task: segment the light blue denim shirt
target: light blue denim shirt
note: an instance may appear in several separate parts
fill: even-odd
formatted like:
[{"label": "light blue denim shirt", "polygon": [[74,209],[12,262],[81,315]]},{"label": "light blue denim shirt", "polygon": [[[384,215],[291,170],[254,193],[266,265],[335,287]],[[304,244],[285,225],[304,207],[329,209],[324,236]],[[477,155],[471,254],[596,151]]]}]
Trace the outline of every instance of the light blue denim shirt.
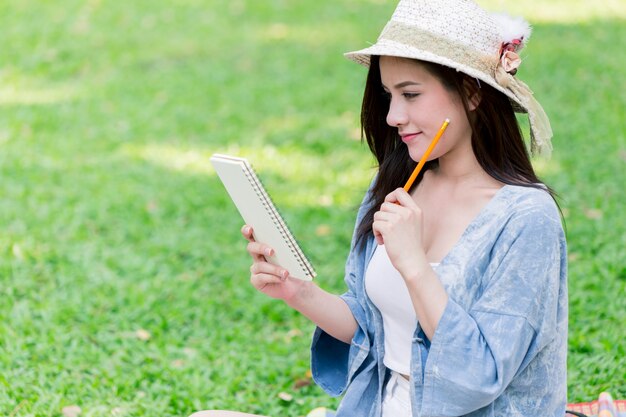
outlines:
[{"label": "light blue denim shirt", "polygon": [[[566,244],[558,209],[548,193],[538,189],[507,185],[500,189],[467,228],[458,242],[435,269],[449,296],[449,300],[432,340],[428,340],[418,324],[414,334],[410,369],[413,416],[531,417],[544,416],[564,417],[566,399],[567,306],[567,277]],[[312,342],[312,372],[316,383],[333,396],[344,395],[336,417],[380,417],[384,384],[389,373],[382,361],[384,355],[383,324],[380,313],[367,296],[364,287],[364,275],[377,243],[370,237],[363,247],[356,247],[353,237],[352,249],[347,260],[345,278],[349,290],[342,296],[359,325],[350,345],[337,340],[317,327]],[[357,225],[368,208],[368,195],[357,214]]]}]

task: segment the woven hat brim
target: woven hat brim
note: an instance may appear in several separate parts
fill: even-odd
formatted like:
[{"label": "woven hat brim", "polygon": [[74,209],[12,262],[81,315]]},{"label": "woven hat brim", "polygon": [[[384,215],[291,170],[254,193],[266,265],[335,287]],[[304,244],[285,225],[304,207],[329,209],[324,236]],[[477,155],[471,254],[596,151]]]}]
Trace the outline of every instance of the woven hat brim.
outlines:
[{"label": "woven hat brim", "polygon": [[389,56],[413,59],[430,62],[446,66],[455,69],[490,85],[507,96],[510,100],[514,110],[519,113],[527,113],[527,109],[524,106],[512,92],[500,86],[494,78],[484,72],[463,64],[454,61],[448,58],[424,50],[386,39],[379,39],[377,43],[367,48],[343,54],[346,58],[369,68],[371,55],[384,56]]}]

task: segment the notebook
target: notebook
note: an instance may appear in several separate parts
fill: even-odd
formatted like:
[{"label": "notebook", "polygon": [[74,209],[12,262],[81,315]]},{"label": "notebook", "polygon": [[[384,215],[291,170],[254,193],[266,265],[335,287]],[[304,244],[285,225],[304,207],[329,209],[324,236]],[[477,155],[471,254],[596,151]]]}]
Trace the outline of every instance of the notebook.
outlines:
[{"label": "notebook", "polygon": [[267,260],[288,270],[291,276],[303,280],[312,280],[316,275],[314,269],[302,250],[252,168],[246,159],[227,155],[214,154],[210,160],[218,175],[245,222],[252,227],[255,240],[266,244],[275,250],[275,255],[271,257],[266,256]]}]

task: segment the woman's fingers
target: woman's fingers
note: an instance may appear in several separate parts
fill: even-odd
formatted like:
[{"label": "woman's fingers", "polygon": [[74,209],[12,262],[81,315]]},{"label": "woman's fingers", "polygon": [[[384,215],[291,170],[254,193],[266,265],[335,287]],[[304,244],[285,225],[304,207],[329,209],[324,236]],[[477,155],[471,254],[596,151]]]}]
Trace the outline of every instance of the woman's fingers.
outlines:
[{"label": "woman's fingers", "polygon": [[280,267],[266,262],[256,262],[250,267],[251,274],[250,281],[255,288],[261,289],[267,285],[283,283],[289,275],[287,271]]},{"label": "woman's fingers", "polygon": [[244,237],[248,240],[250,241],[254,241],[253,233],[253,229],[249,225],[245,225],[241,228],[241,232]]},{"label": "woman's fingers", "polygon": [[374,214],[373,219],[372,230],[378,244],[383,244],[385,235],[399,228],[403,229],[411,224],[416,218],[416,214],[419,214],[419,209],[409,194],[401,188],[399,188],[390,193],[386,196],[385,200],[381,205],[380,210]]},{"label": "woman's fingers", "polygon": [[373,234],[378,245],[380,245],[384,244],[384,239],[382,234],[375,229],[377,228],[373,228]]},{"label": "woman's fingers", "polygon": [[412,197],[403,189],[401,188],[394,192],[395,197],[397,202],[398,202],[404,207],[411,208],[416,207],[416,204]]},{"label": "woman's fingers", "polygon": [[273,256],[275,252],[273,249],[266,245],[259,242],[256,242],[253,236],[253,230],[249,225],[244,225],[241,230],[242,235],[246,238],[249,242],[247,246],[247,250],[254,260],[256,262],[266,261],[266,256]]},{"label": "woman's fingers", "polygon": [[399,200],[398,199],[396,195],[396,192],[399,190],[395,190],[385,196],[384,202],[395,203]]},{"label": "woman's fingers", "polygon": [[392,203],[399,204],[405,207],[410,207],[415,205],[415,203],[410,195],[402,188],[398,188],[390,193],[385,197],[385,203]]},{"label": "woman's fingers", "polygon": [[386,228],[389,222],[392,222],[397,219],[398,212],[403,208],[391,202],[386,202],[381,205],[381,209],[375,213],[373,219],[372,228],[373,234],[378,244],[380,245],[384,244],[384,240],[383,233],[386,232]]},{"label": "woman's fingers", "polygon": [[279,277],[286,278],[289,276],[288,271],[281,267],[267,262],[266,257],[270,257],[275,255],[275,251],[267,245],[260,242],[256,242],[253,237],[253,229],[249,226],[245,225],[240,232],[250,241],[247,246],[247,250],[254,259],[255,261],[251,267],[251,274],[257,274],[268,273]]},{"label": "woman's fingers", "polygon": [[267,260],[266,256],[267,257],[273,256],[275,253],[275,251],[267,245],[253,240],[247,244],[247,250],[253,258],[255,262],[263,262]]},{"label": "woman's fingers", "polygon": [[288,271],[281,267],[267,262],[256,262],[250,267],[251,275],[258,275],[267,274],[278,277],[280,279],[285,279],[289,276]]},{"label": "woman's fingers", "polygon": [[[381,206],[381,210],[375,213],[373,219],[375,221],[391,221],[396,218],[397,218],[397,211],[392,211],[388,210]],[[387,203],[384,204],[388,204],[392,205],[393,204]]]},{"label": "woman's fingers", "polygon": [[259,242],[254,241],[250,241],[247,246],[247,250],[251,255],[268,256],[273,256],[275,253],[275,251],[267,245]]},{"label": "woman's fingers", "polygon": [[241,230],[242,235],[248,240],[247,250],[253,259],[253,263],[250,268],[250,282],[257,290],[262,291],[275,298],[284,298],[286,293],[285,289],[290,287],[285,285],[289,276],[289,272],[280,266],[268,262],[267,257],[275,256],[275,251],[267,245],[257,241],[254,239],[252,226],[244,225]]},{"label": "woman's fingers", "polygon": [[284,282],[284,280],[274,275],[268,274],[255,274],[250,276],[250,280],[251,284],[258,290],[264,289],[263,288],[268,285],[273,285],[280,284]]}]

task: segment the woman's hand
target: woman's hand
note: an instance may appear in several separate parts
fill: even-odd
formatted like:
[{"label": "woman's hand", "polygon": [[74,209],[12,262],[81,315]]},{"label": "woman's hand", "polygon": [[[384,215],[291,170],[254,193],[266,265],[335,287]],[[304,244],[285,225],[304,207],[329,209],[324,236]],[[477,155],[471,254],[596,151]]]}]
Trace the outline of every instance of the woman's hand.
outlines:
[{"label": "woman's hand", "polygon": [[250,268],[251,274],[250,281],[256,289],[273,298],[280,299],[289,302],[301,292],[306,282],[289,276],[289,272],[280,266],[267,262],[265,256],[270,256],[274,255],[274,250],[265,244],[255,241],[252,227],[245,225],[241,230],[242,234],[248,241],[247,250],[253,259],[253,263]]},{"label": "woman's hand", "polygon": [[389,257],[392,263],[405,279],[419,272],[428,264],[423,247],[422,240],[423,218],[421,210],[406,191],[402,188],[398,188],[386,196],[385,201],[381,206],[380,210],[374,214],[372,229],[378,244],[384,244]]},{"label": "woman's hand", "polygon": [[357,329],[357,323],[350,309],[344,300],[338,296],[324,291],[312,282],[290,277],[285,269],[267,262],[265,256],[273,256],[273,249],[262,243],[255,241],[252,228],[246,225],[242,229],[243,236],[249,241],[247,249],[253,259],[250,281],[255,288],[271,297],[284,300],[287,304],[307,317],[326,332],[337,339],[349,344]]}]

